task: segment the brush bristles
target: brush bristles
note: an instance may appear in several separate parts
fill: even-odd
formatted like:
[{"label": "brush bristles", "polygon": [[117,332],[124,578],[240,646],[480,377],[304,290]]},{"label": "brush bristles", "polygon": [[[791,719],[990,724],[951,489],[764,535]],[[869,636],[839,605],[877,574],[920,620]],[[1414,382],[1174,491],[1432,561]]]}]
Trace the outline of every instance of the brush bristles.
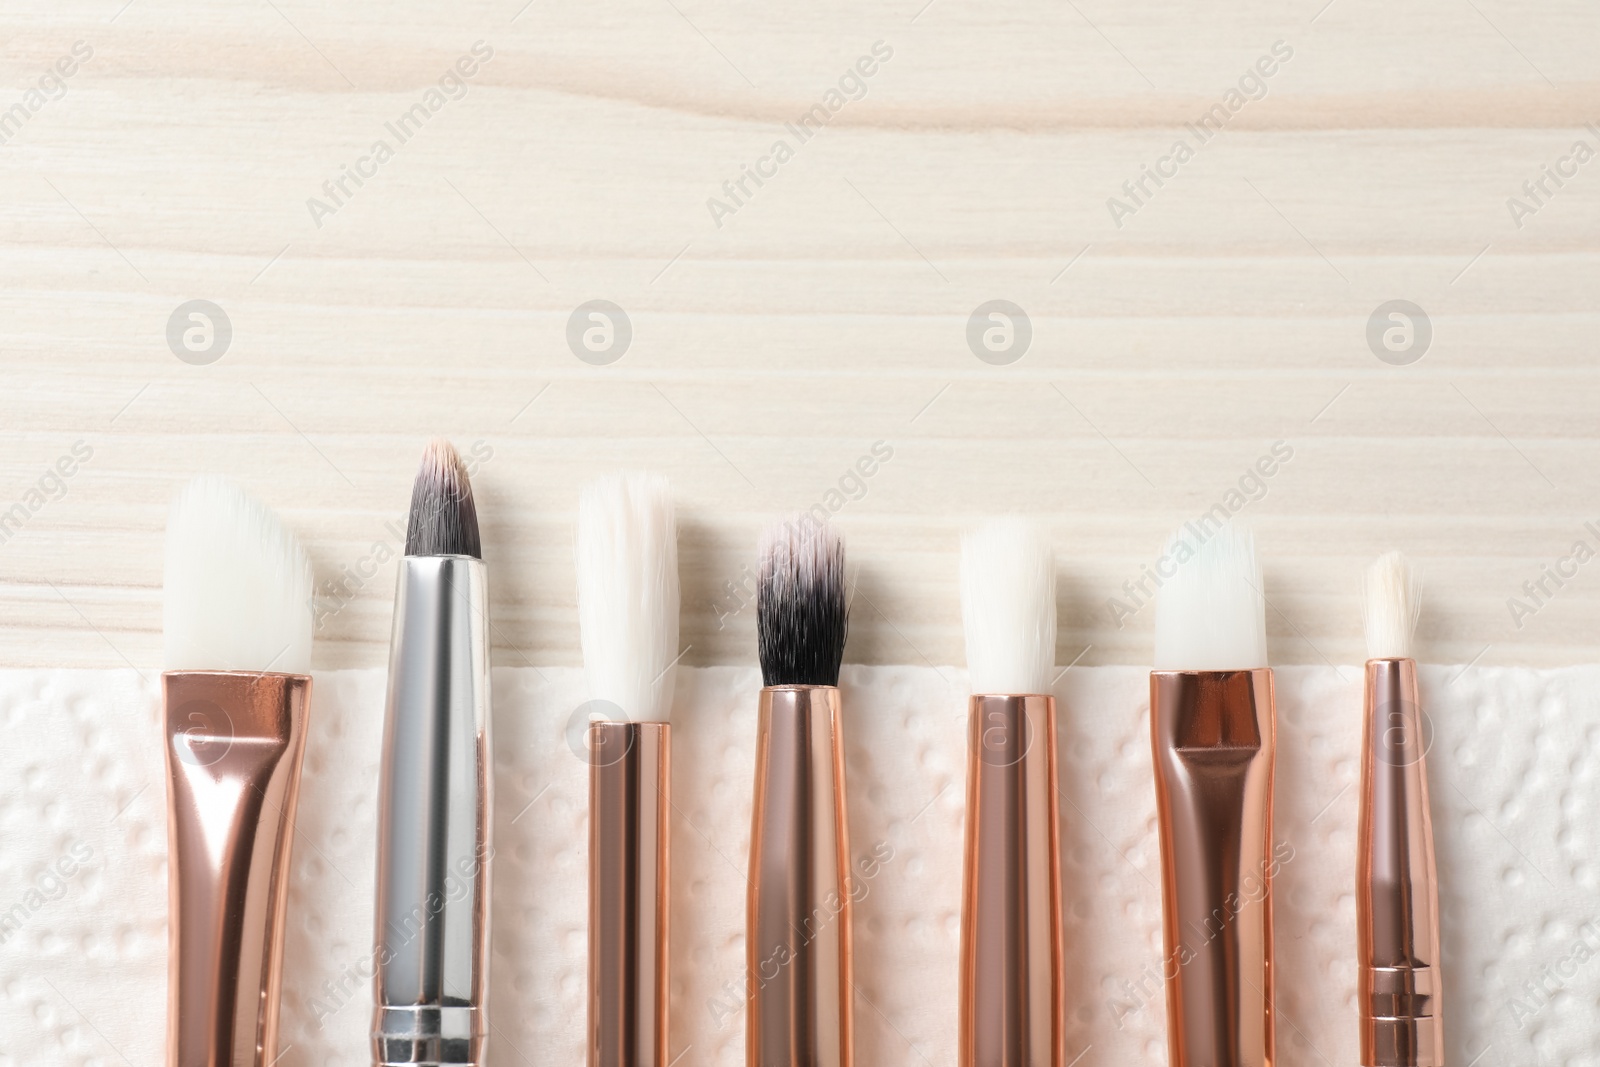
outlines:
[{"label": "brush bristles", "polygon": [[581,642],[594,718],[666,722],[670,716],[678,654],[680,594],[675,517],[668,483],[661,477],[643,474],[619,474],[596,481],[583,490],[579,503],[576,551]]},{"label": "brush bristles", "polygon": [[800,513],[785,522],[770,527],[763,533],[757,593],[758,646],[764,685],[837,685],[847,631],[843,541],[832,528]]},{"label": "brush bristles", "polygon": [[961,550],[961,598],[971,690],[976,694],[1047,694],[1051,688],[1056,636],[1053,555],[1042,529],[1018,517],[988,521],[963,536]]},{"label": "brush bristles", "polygon": [[1201,541],[1185,530],[1178,532],[1169,543],[1166,557],[1176,562],[1176,572],[1161,585],[1157,599],[1153,666],[1158,670],[1191,671],[1251,670],[1267,666],[1264,586],[1251,532],[1227,523]]},{"label": "brush bristles", "polygon": [[164,661],[166,670],[229,670],[309,674],[313,628],[312,569],[304,551],[274,513],[231,482],[215,477],[200,477],[186,485],[172,502],[165,543],[164,604]]},{"label": "brush bristles", "polygon": [[471,485],[465,466],[453,445],[443,438],[434,438],[427,446],[414,483],[407,528],[406,554],[410,556],[435,556],[454,555],[482,558],[478,524]]},{"label": "brush bristles", "polygon": [[1411,567],[1400,552],[1389,552],[1378,558],[1367,570],[1365,576],[1364,620],[1369,659],[1392,659],[1411,658],[1414,634],[1420,611],[1420,585]]}]

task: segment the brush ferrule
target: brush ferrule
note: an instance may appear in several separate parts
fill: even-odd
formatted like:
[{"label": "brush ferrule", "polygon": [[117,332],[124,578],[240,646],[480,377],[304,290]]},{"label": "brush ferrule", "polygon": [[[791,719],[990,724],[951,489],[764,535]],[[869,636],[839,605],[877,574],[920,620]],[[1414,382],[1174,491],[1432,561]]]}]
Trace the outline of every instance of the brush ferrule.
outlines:
[{"label": "brush ferrule", "polygon": [[1281,861],[1272,848],[1272,802],[1275,750],[1273,672],[1263,668],[1237,671],[1154,671],[1151,676],[1151,724],[1161,853],[1169,1057],[1171,1067],[1270,1067],[1274,1059],[1271,881]]},{"label": "brush ferrule", "polygon": [[1054,699],[1048,695],[972,695],[969,705],[967,813],[960,961],[959,1063],[964,1067],[1061,1067],[1064,1044],[1062,985],[1063,958],[1060,893]]},{"label": "brush ferrule", "polygon": [[169,871],[168,1066],[211,1064],[263,1067],[276,1061],[282,960],[294,818],[304,748],[311,679],[301,675],[230,671],[175,671],[162,675],[168,800]]},{"label": "brush ferrule", "polygon": [[375,949],[373,1056],[379,1064],[481,1064],[487,1034],[486,1021],[492,790],[486,577],[482,561],[464,556],[405,557],[400,561],[381,767]]},{"label": "brush ferrule", "polygon": [[746,1062],[751,1067],[853,1067],[851,885],[838,689],[830,686],[775,686],[762,689],[759,702],[756,778],[749,869],[747,936],[749,1007]]},{"label": "brush ferrule", "polygon": [[670,750],[671,726],[661,722],[596,721],[590,724],[589,948],[587,1061],[590,1067],[668,1067],[668,977]]},{"label": "brush ferrule", "polygon": [[1425,763],[1429,737],[1419,703],[1415,662],[1409,659],[1373,659],[1366,663],[1364,735],[1357,861],[1358,993],[1361,1057],[1363,1067],[1441,1067],[1444,1045],[1436,869]]}]

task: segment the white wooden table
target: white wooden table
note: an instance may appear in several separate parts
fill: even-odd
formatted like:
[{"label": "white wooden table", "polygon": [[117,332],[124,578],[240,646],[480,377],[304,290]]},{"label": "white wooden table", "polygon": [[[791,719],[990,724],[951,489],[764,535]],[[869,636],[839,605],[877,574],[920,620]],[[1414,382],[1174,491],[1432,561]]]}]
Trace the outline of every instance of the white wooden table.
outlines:
[{"label": "white wooden table", "polygon": [[[862,662],[961,663],[955,551],[961,525],[993,510],[1039,512],[1055,531],[1063,576],[1060,662],[1145,662],[1151,613],[1115,622],[1110,604],[1178,524],[1222,502],[1277,441],[1292,454],[1238,510],[1257,529],[1266,562],[1274,661],[1341,664],[1362,658],[1357,578],[1370,556],[1399,546],[1425,569],[1424,659],[1543,665],[1594,659],[1600,563],[1560,564],[1578,540],[1600,550],[1600,456],[1595,429],[1600,162],[1577,163],[1574,141],[1600,151],[1599,10],[1588,4],[1490,0],[972,4],[959,0],[853,5],[690,0],[307,3],[302,0],[34,0],[0,16],[0,513],[0,665],[153,666],[159,662],[161,529],[174,486],[200,470],[231,474],[284,513],[312,550],[325,602],[318,668],[379,664],[386,648],[395,535],[424,438],[442,432],[482,457],[475,476],[494,581],[497,663],[577,663],[571,528],[578,485],[616,466],[650,466],[670,475],[681,503],[687,664],[747,662],[753,655],[753,615],[729,589],[752,563],[758,526],[783,511],[822,504],[847,533],[858,587],[849,658]],[[574,309],[599,299],[624,309],[632,340],[614,363],[580,360],[566,339]],[[1022,308],[1032,337],[1020,359],[990,364],[968,347],[969,316],[993,299]],[[1367,341],[1369,317],[1393,299],[1418,305],[1432,339],[1381,361]],[[194,299],[215,303],[232,329],[226,351],[203,331],[168,345],[168,319]],[[1574,575],[1530,600],[1522,587],[1558,565]]]}]

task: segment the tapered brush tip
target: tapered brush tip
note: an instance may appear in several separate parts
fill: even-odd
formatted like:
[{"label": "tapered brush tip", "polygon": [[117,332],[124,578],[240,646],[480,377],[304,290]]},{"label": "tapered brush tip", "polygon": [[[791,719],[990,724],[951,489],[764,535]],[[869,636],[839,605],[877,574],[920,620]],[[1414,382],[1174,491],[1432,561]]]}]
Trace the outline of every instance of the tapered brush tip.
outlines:
[{"label": "tapered brush tip", "polygon": [[1420,611],[1420,583],[1405,557],[1400,552],[1390,552],[1380,556],[1365,572],[1364,620],[1369,659],[1396,659],[1412,657],[1413,639]]},{"label": "tapered brush tip", "polygon": [[434,438],[427,446],[414,483],[407,527],[406,554],[410,556],[457,556],[482,557],[478,523],[470,480],[464,463],[454,446],[444,438]]},{"label": "tapered brush tip", "polygon": [[757,623],[759,656],[765,685],[837,685],[846,637],[848,608],[846,600],[843,541],[831,527],[803,513],[768,528],[762,535],[760,569],[757,587]]},{"label": "tapered brush tip", "polygon": [[971,690],[977,694],[1046,694],[1051,686],[1057,628],[1054,589],[1054,563],[1050,544],[1041,528],[1019,517],[990,520],[963,535],[961,549],[961,598]]},{"label": "tapered brush tip", "polygon": [[675,517],[670,489],[665,479],[649,474],[617,474],[597,480],[582,491],[579,503],[576,551],[581,646],[595,718],[666,722],[670,716],[678,655],[680,594]]},{"label": "tapered brush tip", "polygon": [[1175,572],[1163,581],[1156,598],[1154,666],[1157,670],[1190,671],[1250,670],[1268,666],[1262,574],[1251,531],[1229,523],[1212,530],[1197,531],[1192,524],[1174,535],[1162,560]]},{"label": "tapered brush tip", "polygon": [[307,674],[310,668],[313,625],[312,570],[307,555],[276,515],[233,483],[217,477],[199,477],[180,490],[172,503],[166,535],[163,598],[164,661],[166,670],[232,670]]}]

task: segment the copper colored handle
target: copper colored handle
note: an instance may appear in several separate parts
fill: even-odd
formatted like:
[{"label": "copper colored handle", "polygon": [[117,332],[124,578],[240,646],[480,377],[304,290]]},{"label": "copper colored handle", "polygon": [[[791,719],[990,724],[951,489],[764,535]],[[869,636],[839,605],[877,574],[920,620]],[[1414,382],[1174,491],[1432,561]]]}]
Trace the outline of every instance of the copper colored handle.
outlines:
[{"label": "copper colored handle", "polygon": [[300,675],[184,671],[163,674],[165,744],[169,803],[169,940],[168,1067],[266,1067],[276,1060],[282,948],[294,819],[311,679]]},{"label": "copper colored handle", "polygon": [[833,686],[764,687],[759,704],[756,781],[750,856],[747,931],[749,1006],[747,1025],[747,1067],[853,1067],[851,909],[839,694]]},{"label": "copper colored handle", "polygon": [[1274,1060],[1271,879],[1279,861],[1271,848],[1275,721],[1272,672],[1264,669],[1224,672],[1157,671],[1151,674],[1151,723],[1161,850],[1169,1060],[1170,1067],[1270,1067]]},{"label": "copper colored handle", "polygon": [[590,809],[588,1067],[667,1067],[669,865],[670,726],[666,723],[610,722],[590,723]]},{"label": "copper colored handle", "polygon": [[1062,930],[1061,926],[1054,699],[1048,696],[973,695],[969,705],[967,816],[961,944],[959,1046],[961,1067],[1060,1067],[1063,1061]]},{"label": "copper colored handle", "polygon": [[1358,969],[1361,1063],[1366,1067],[1443,1067],[1444,1043],[1436,871],[1425,764],[1426,736],[1418,698],[1415,664],[1409,659],[1369,660],[1366,666],[1365,716],[1357,868]]}]

